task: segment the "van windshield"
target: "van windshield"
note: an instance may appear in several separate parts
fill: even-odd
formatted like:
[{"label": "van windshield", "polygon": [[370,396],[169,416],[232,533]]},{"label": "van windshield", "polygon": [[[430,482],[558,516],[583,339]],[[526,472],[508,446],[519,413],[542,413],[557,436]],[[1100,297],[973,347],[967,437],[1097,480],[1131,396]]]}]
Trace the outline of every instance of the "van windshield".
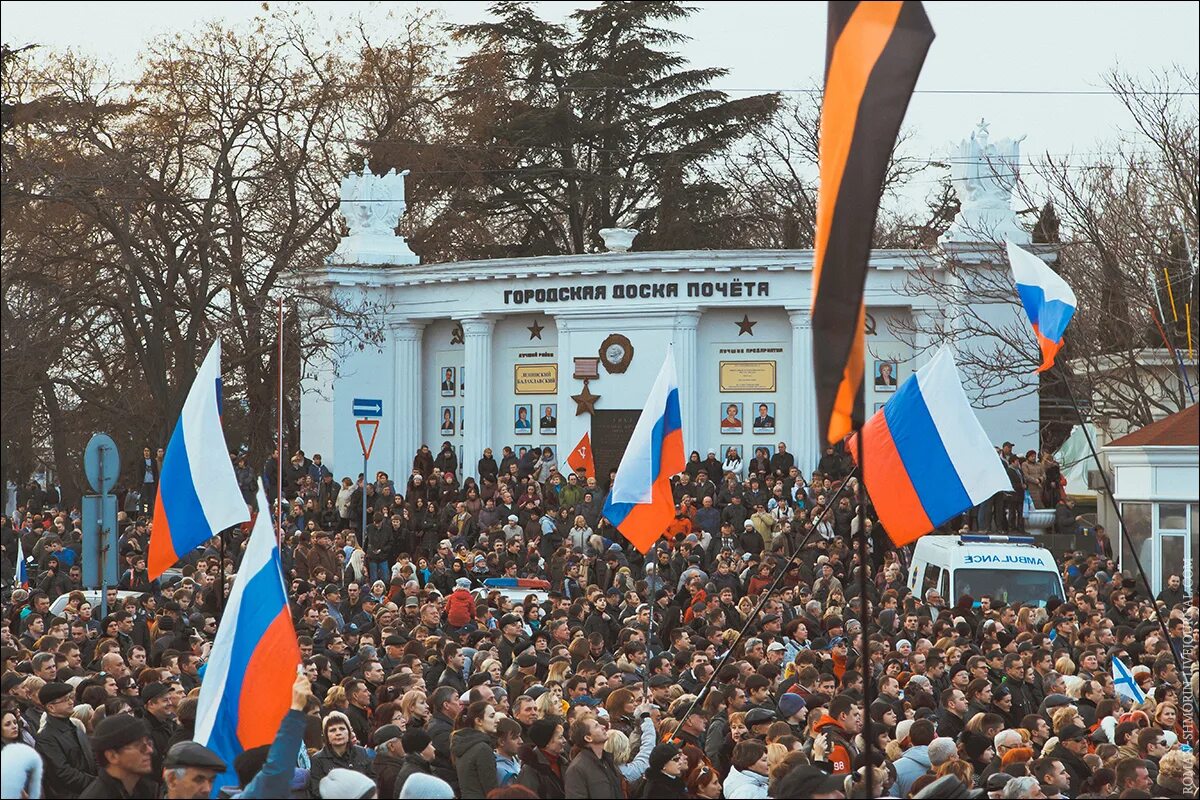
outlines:
[{"label": "van windshield", "polygon": [[1055,573],[1044,571],[1022,570],[991,570],[966,568],[954,570],[955,596],[969,595],[977,601],[985,594],[997,602],[1013,605],[1045,606],[1048,599],[1053,598],[1064,599],[1059,578]]}]

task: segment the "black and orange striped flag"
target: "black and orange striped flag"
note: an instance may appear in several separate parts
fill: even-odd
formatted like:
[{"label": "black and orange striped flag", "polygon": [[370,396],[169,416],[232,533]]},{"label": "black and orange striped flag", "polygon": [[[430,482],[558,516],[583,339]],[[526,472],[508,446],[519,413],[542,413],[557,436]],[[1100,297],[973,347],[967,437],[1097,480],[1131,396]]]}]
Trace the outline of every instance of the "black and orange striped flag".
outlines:
[{"label": "black and orange striped flag", "polygon": [[819,187],[813,279],[813,350],[818,419],[824,441],[836,443],[863,424],[864,314],[863,294],[871,243],[884,179],[904,114],[934,33],[920,1],[829,2],[826,64],[819,147]]}]

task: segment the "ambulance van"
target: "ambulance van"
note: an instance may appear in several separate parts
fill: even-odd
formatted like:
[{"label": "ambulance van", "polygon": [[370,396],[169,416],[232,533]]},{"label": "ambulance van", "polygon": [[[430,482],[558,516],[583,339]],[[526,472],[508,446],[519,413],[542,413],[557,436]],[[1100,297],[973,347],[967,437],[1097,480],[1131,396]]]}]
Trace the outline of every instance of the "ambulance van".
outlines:
[{"label": "ambulance van", "polygon": [[990,596],[997,604],[1045,606],[1049,598],[1065,599],[1060,571],[1052,553],[1038,545],[1034,536],[972,535],[936,535],[930,534],[917,540],[908,577],[908,586],[915,595],[923,599],[928,589],[936,588],[948,606],[953,606],[963,594],[972,597],[977,607],[982,596]]}]

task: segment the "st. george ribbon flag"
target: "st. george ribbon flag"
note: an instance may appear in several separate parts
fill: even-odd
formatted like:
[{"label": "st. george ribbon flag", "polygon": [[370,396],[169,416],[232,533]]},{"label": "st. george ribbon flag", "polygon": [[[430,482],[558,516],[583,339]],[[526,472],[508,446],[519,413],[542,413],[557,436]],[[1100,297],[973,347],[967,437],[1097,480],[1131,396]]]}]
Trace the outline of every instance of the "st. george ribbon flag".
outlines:
[{"label": "st. george ribbon flag", "polygon": [[1052,270],[1039,258],[1009,241],[1007,245],[1007,251],[1017,291],[1034,331],[1042,353],[1042,361],[1037,372],[1042,372],[1053,366],[1057,352],[1062,348],[1066,328],[1074,314],[1077,302],[1074,292],[1066,281]]},{"label": "st. george ribbon flag", "polygon": [[201,687],[197,710],[194,740],[216,752],[232,768],[214,784],[214,789],[238,780],[232,770],[235,758],[246,750],[272,743],[291,702],[291,693],[300,659],[300,651],[287,600],[287,593],[268,502],[260,481],[257,500],[259,510],[216,635]]},{"label": "st. george ribbon flag", "polygon": [[247,506],[238,485],[221,424],[222,391],[220,370],[221,350],[218,338],[201,364],[167,446],[160,475],[149,544],[148,563],[149,579],[156,579],[188,553],[223,530],[248,520]]},{"label": "st. george ribbon flag", "polygon": [[[902,384],[894,397],[865,424],[860,434],[863,438],[864,483],[883,527],[897,547],[908,543],[999,492],[1012,490],[1008,475],[965,395],[951,349],[944,346],[933,359]],[[857,459],[857,441],[852,441],[847,449]]]},{"label": "st. george ribbon flag", "polygon": [[916,0],[900,2],[829,2],[825,80],[819,138],[819,180],[812,286],[813,363],[819,428],[823,442],[836,443],[861,426],[864,417],[862,387],[864,367],[864,287],[876,218],[883,185],[902,120],[934,33],[921,3]]},{"label": "st. george ribbon flag", "polygon": [[668,347],[666,357],[620,463],[603,513],[642,554],[647,553],[663,533],[676,514],[670,478],[683,470],[685,463],[678,384],[672,347]]}]

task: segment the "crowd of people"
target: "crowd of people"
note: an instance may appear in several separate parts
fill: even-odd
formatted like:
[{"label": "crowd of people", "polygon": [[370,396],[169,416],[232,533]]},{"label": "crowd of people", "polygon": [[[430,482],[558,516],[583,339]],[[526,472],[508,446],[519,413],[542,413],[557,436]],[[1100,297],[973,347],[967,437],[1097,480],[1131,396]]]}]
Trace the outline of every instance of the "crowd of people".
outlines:
[{"label": "crowd of people", "polygon": [[[257,472],[235,454],[235,473],[251,504],[259,473],[283,500],[281,556],[304,667],[274,743],[242,754],[231,766],[192,740],[204,670],[250,525],[217,536],[157,581],[148,579],[146,559],[159,462],[148,448],[120,502],[120,581],[102,604],[81,591],[81,514],[39,486],[21,490],[14,513],[0,521],[6,586],[13,583],[17,550],[27,556],[27,585],[11,588],[2,611],[3,797],[208,797],[216,778],[232,766],[238,781],[221,792],[237,797],[482,798],[1195,797],[1198,781],[1182,696],[1198,679],[1176,668],[1186,627],[1195,633],[1196,615],[1176,575],[1155,599],[1119,570],[1110,552],[1090,548],[1062,560],[1066,599],[1015,607],[996,597],[942,597],[934,586],[914,594],[905,579],[909,549],[892,547],[845,455],[831,448],[805,477],[782,441],[774,453],[736,466],[695,451],[673,483],[677,514],[647,556],[632,548],[602,514],[612,477],[560,471],[551,453],[486,452],[468,478],[448,442],[437,454],[422,446],[407,474],[338,479],[329,465],[298,452]],[[1027,490],[1035,507],[1069,502],[1045,488],[1057,480],[1039,455],[1013,456],[1007,443],[997,450],[1013,474],[1013,496],[1000,495],[945,528],[1019,529]],[[1110,669],[1114,658],[1128,664],[1146,699],[1136,705],[1118,694]],[[870,545],[866,603],[860,593],[859,536]]]}]

